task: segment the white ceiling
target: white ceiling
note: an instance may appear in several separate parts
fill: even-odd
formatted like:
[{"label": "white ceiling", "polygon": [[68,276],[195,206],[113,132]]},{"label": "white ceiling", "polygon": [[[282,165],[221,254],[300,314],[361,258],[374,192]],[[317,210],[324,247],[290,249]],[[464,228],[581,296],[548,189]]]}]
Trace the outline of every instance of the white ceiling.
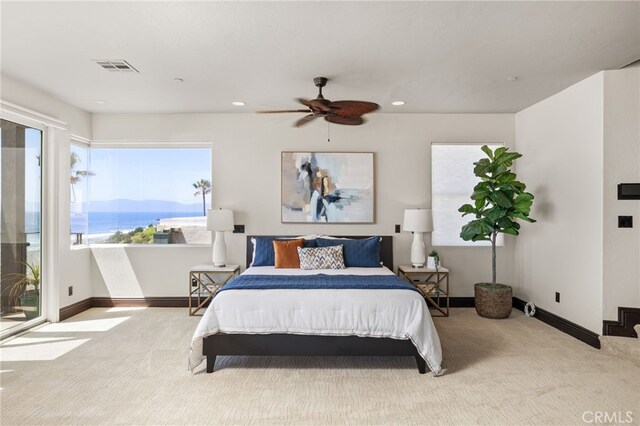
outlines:
[{"label": "white ceiling", "polygon": [[[325,91],[326,98],[367,100],[380,103],[385,112],[423,113],[428,112],[517,112],[603,69],[617,69],[640,58],[640,2],[185,2],[1,2],[1,72],[91,112],[244,112],[267,108],[295,107],[294,97],[314,98],[316,91],[311,78],[322,75],[331,79]],[[126,59],[141,73],[111,73],[100,68],[92,59]],[[244,109],[230,105],[236,99],[248,103]],[[406,100],[406,106],[391,107],[391,100]],[[520,77],[513,83],[505,79],[510,76]]]}]

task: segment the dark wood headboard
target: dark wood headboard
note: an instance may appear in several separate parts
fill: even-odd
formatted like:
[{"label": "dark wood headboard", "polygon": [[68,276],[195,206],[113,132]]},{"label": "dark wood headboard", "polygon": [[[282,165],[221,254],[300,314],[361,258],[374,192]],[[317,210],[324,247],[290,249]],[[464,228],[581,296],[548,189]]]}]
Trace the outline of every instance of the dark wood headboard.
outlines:
[{"label": "dark wood headboard", "polygon": [[[382,261],[383,265],[393,271],[393,243],[392,236],[381,236],[380,255],[380,260]],[[290,238],[296,236],[279,236],[257,235],[248,235],[246,238],[246,267],[248,268],[252,261],[253,253],[253,243],[251,242],[251,238],[258,237],[285,238]],[[334,236],[337,238],[362,239],[371,237],[368,235],[366,236]]]}]

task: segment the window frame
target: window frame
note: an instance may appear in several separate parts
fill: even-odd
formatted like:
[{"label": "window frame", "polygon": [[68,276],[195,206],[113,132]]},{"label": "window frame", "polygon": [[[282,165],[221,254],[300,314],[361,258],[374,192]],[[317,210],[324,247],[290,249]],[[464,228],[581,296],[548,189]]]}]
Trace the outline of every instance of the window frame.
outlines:
[{"label": "window frame", "polygon": [[[430,171],[430,208],[435,216],[437,214],[433,209],[434,193],[433,189],[434,177],[434,171],[433,148],[435,145],[444,146],[476,146],[480,147],[484,145],[498,145],[504,147],[509,147],[504,142],[492,141],[487,142],[431,142],[429,145]],[[484,248],[491,247],[491,243],[489,241],[467,242],[460,238],[461,244],[438,244],[434,243],[433,232],[431,233],[431,243],[433,247],[444,247],[467,248]],[[496,247],[504,247],[504,234],[499,233],[496,243]],[[471,192],[469,195],[469,203],[470,201]],[[468,216],[464,217],[469,217],[469,221],[472,219]],[[483,157],[478,157],[479,159]]]},{"label": "window frame", "polygon": [[[70,135],[69,156],[70,156],[74,145],[82,148],[87,149],[87,170],[91,170],[91,150],[92,144],[90,140],[76,135]],[[88,236],[88,220],[89,204],[88,200],[90,196],[90,180],[87,176],[87,188],[86,186],[87,194],[87,234]],[[70,247],[72,250],[75,249],[85,248],[89,246],[88,242],[84,241],[80,244],[73,244],[73,242],[70,242]],[[71,188],[69,188],[69,233],[71,236]]]},{"label": "window frame", "polygon": [[[94,140],[90,141],[90,153],[91,149],[209,149],[211,153],[210,165],[210,179],[213,187],[213,145],[211,141],[203,140],[190,140],[186,141],[164,140],[157,140],[140,140],[136,141],[124,140]],[[202,247],[212,247],[213,241],[212,237],[210,243],[200,243],[152,244],[120,243],[86,243],[87,247],[106,248],[129,247],[142,248],[168,248],[189,247],[193,248]],[[210,207],[213,208],[213,197],[210,195]],[[89,188],[89,199],[91,199],[91,188]],[[77,248],[83,246],[73,246]]]},{"label": "window frame", "polygon": [[40,316],[11,328],[0,332],[0,339],[20,333],[46,321],[58,322],[59,316],[59,292],[58,245],[59,235],[57,231],[57,222],[60,214],[58,199],[55,195],[58,188],[58,170],[57,166],[61,133],[67,132],[67,123],[36,111],[0,99],[0,118],[41,131],[41,213],[41,274],[40,297]]}]

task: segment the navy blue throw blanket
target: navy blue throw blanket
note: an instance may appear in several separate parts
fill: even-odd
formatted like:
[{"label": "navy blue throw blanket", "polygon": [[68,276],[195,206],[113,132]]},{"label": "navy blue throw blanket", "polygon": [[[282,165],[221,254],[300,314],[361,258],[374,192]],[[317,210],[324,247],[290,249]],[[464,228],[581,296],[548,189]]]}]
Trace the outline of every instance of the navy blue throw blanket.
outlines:
[{"label": "navy blue throw blanket", "polygon": [[243,274],[224,285],[219,291],[255,289],[261,290],[272,289],[390,289],[409,290],[418,291],[414,286],[394,275],[369,275],[365,276],[357,275],[329,275],[325,274],[303,275],[247,275]]}]

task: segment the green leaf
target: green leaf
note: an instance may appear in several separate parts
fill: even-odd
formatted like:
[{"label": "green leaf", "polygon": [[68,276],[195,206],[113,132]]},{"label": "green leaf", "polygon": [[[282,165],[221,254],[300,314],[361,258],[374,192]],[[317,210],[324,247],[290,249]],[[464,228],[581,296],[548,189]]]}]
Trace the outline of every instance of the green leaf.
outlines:
[{"label": "green leaf", "polygon": [[501,231],[501,232],[507,234],[516,236],[519,235],[519,231],[513,228],[506,228],[502,230]]},{"label": "green leaf", "polygon": [[533,195],[529,193],[521,193],[516,196],[513,206],[515,210],[524,214],[527,215],[529,214],[533,201]]},{"label": "green leaf", "polygon": [[523,156],[522,155],[522,154],[515,152],[505,152],[498,155],[496,155],[494,161],[498,164],[503,164],[507,166],[511,166],[512,162],[517,159]]},{"label": "green leaf", "polygon": [[488,219],[494,222],[496,222],[506,215],[506,210],[501,208],[498,206],[494,206],[485,213],[484,216]]},{"label": "green leaf", "polygon": [[510,183],[512,185],[517,188],[518,188],[518,190],[522,192],[523,191],[526,189],[526,185],[523,183],[518,181],[514,181]]},{"label": "green leaf", "polygon": [[483,190],[479,190],[481,191],[474,191],[471,196],[470,198],[473,200],[479,200],[487,198],[489,195],[490,194],[489,191]]},{"label": "green leaf", "polygon": [[474,174],[479,177],[486,177],[489,172],[490,174],[494,167],[494,166],[489,159],[484,158],[473,164],[475,165],[474,170]]},{"label": "green leaf", "polygon": [[504,147],[500,147],[496,149],[494,153],[494,160],[501,155],[507,151],[508,151],[508,148]]},{"label": "green leaf", "polygon": [[507,183],[512,182],[516,179],[516,174],[507,171],[507,172],[501,174],[496,180],[500,183]]},{"label": "green leaf", "polygon": [[492,151],[487,145],[483,145],[481,148],[482,151],[488,156],[490,160],[493,160],[494,158],[493,152]]},{"label": "green leaf", "polygon": [[483,180],[475,184],[474,191],[491,191],[492,189],[490,182]]},{"label": "green leaf", "polygon": [[474,224],[474,220],[468,224],[463,226],[460,235],[461,238],[466,241],[471,241],[478,235],[476,227]]},{"label": "green leaf", "polygon": [[519,211],[515,211],[510,214],[511,217],[526,221],[527,222],[532,223],[536,221],[530,218],[524,213]]},{"label": "green leaf", "polygon": [[474,209],[474,207],[469,204],[465,204],[459,208],[458,211],[464,214],[461,216],[465,216],[467,214],[474,214],[476,213],[476,209]]},{"label": "green leaf", "polygon": [[504,217],[498,221],[498,224],[501,229],[513,228],[514,229],[519,229],[520,225],[509,218],[508,217]]},{"label": "green leaf", "polygon": [[512,203],[509,197],[503,192],[499,190],[494,192],[488,197],[493,201],[493,202],[499,206],[504,208],[508,208],[512,207]]},{"label": "green leaf", "polygon": [[486,203],[486,199],[479,199],[475,200],[475,206],[477,210],[479,210],[485,207]]}]

